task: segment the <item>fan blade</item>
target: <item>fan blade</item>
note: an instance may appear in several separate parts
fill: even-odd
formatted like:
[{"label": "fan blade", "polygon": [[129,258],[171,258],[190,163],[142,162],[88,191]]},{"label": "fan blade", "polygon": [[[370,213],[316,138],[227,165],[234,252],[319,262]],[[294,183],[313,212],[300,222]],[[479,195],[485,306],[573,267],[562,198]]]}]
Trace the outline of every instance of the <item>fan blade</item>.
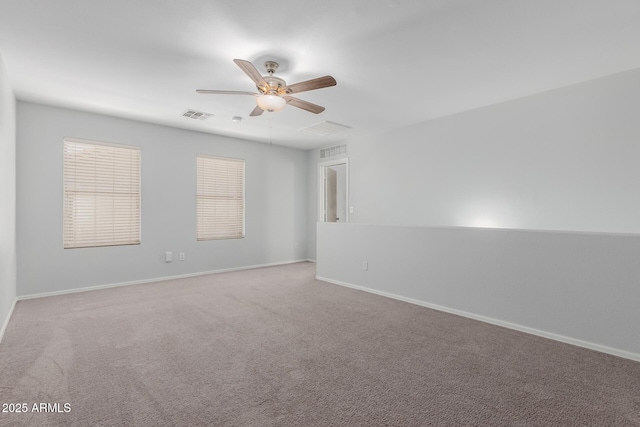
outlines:
[{"label": "fan blade", "polygon": [[256,106],[252,112],[251,111],[250,116],[258,116],[262,115],[264,111],[258,106]]},{"label": "fan blade", "polygon": [[336,80],[331,76],[325,76],[306,81],[297,83],[290,85],[285,88],[287,94],[294,93],[298,93],[333,86],[337,84]]},{"label": "fan blade", "polygon": [[283,97],[287,102],[287,103],[293,106],[313,113],[318,114],[324,111],[325,107],[320,106],[294,97],[288,96]]},{"label": "fan blade", "polygon": [[239,59],[234,59],[234,62],[254,81],[257,87],[262,88],[267,88],[268,84],[267,83],[262,76],[251,62]]},{"label": "fan blade", "polygon": [[200,89],[196,90],[196,92],[204,94],[214,94],[235,95],[250,95],[257,96],[260,94],[256,93],[247,91],[238,91],[216,90],[207,90]]}]

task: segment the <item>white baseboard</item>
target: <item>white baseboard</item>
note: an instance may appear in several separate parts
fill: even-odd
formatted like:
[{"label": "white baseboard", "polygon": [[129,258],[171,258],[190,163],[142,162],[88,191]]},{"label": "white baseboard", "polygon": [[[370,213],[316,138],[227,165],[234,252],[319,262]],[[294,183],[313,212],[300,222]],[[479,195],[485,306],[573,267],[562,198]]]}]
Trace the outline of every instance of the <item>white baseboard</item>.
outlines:
[{"label": "white baseboard", "polygon": [[390,293],[352,284],[318,276],[316,276],[316,279],[333,284],[359,290],[378,295],[425,307],[436,310],[480,321],[491,324],[561,342],[620,357],[640,362],[640,354],[638,354],[593,343],[524,326],[459,310],[430,303]]},{"label": "white baseboard", "polygon": [[236,271],[275,266],[284,265],[308,261],[304,259],[288,261],[246,266],[215,270],[183,274],[179,275],[158,277],[118,283],[98,285],[94,286],[56,291],[18,296],[16,300],[25,300],[73,293],[84,292],[102,289],[156,282],[178,279],[193,277],[211,274],[215,274]]},{"label": "white baseboard", "polygon": [[7,328],[13,312],[16,304],[17,302],[17,298],[15,298],[13,302],[5,320],[0,330],[0,344],[2,341],[2,339]]}]

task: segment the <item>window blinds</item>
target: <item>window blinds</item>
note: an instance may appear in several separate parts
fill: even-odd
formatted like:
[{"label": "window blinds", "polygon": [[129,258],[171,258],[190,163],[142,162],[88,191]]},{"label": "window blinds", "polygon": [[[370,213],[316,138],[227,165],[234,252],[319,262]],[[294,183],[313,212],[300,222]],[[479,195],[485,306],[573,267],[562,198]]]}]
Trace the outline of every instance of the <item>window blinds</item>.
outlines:
[{"label": "window blinds", "polygon": [[197,154],[197,240],[231,239],[244,237],[244,160],[238,159],[216,157]]},{"label": "window blinds", "polygon": [[64,138],[64,230],[63,234],[64,248],[74,248],[140,244],[140,149],[135,147],[121,146]]}]

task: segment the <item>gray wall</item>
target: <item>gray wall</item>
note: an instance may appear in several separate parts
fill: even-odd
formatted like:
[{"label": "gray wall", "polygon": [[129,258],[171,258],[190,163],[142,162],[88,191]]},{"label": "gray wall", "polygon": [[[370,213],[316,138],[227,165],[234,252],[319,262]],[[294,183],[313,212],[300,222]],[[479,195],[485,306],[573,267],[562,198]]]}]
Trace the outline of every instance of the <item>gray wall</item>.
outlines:
[{"label": "gray wall", "polygon": [[[317,276],[321,278],[474,318],[614,354],[640,361],[640,285],[640,236],[597,233],[579,233],[444,227],[416,227],[355,224],[319,223],[318,231]],[[363,261],[368,261],[368,270],[363,270]]]},{"label": "gray wall", "polygon": [[[481,318],[568,340],[640,360],[640,319],[638,312],[640,269],[640,200],[638,193],[640,178],[640,69],[410,126],[384,134],[348,139],[351,224],[317,224],[322,235],[314,235],[310,224],[309,242],[317,241],[317,270],[319,276]],[[454,226],[556,231],[555,233],[468,228],[436,228]],[[566,231],[624,233],[626,237],[572,234]],[[317,184],[310,183],[310,211],[317,201]],[[315,151],[308,159],[311,169],[318,161]],[[369,271],[362,271],[363,260],[370,260]]]},{"label": "gray wall", "polygon": [[[640,121],[636,118],[640,107],[640,69],[623,73],[395,130],[386,134],[347,138],[349,163],[350,206],[355,207],[349,221],[357,223],[421,226],[472,226],[526,229],[640,233],[640,200],[637,196],[640,179]],[[317,217],[313,210],[317,197],[317,183],[309,181],[309,258],[315,258],[315,224]],[[316,181],[318,150],[309,151],[310,180]]]},{"label": "gray wall", "polygon": [[318,188],[318,166],[320,151],[319,149],[307,150],[307,192],[308,196],[307,205],[307,255],[310,260],[316,260],[316,224],[319,220],[318,215],[318,199],[319,195]]},{"label": "gray wall", "polygon": [[349,140],[350,184],[350,204],[355,207],[350,221],[359,223],[430,226],[486,226],[502,228],[640,233],[640,199],[638,195],[640,147],[640,69],[423,123],[365,139]]},{"label": "gray wall", "polygon": [[331,168],[337,171],[336,180],[337,193],[336,196],[336,208],[338,217],[337,222],[347,222],[346,190],[347,182],[346,169],[346,165],[341,165],[331,166]]},{"label": "gray wall", "polygon": [[[320,168],[328,163],[344,161],[348,163],[348,156],[342,154],[328,158],[320,158],[322,148],[307,150],[308,171],[307,190],[309,196],[307,205],[308,213],[307,236],[307,253],[309,260],[316,260],[316,223],[322,219],[319,211],[321,206],[319,185],[320,173]],[[346,190],[347,194],[340,194],[339,197],[348,198],[349,186],[349,182],[348,178],[349,172],[347,167],[339,166],[335,169],[343,169],[337,174],[338,184],[338,194]],[[344,214],[339,212],[340,222],[345,222],[347,217],[347,212],[349,208],[349,200],[345,200],[342,205],[338,204],[338,208],[345,210]],[[334,142],[327,147],[331,147],[342,144]]]},{"label": "gray wall", "polygon": [[8,78],[2,57],[0,54],[0,337],[2,336],[3,326],[8,319],[9,312],[16,297],[16,148],[16,101]]},{"label": "gray wall", "polygon": [[[306,259],[307,197],[307,159],[304,151],[200,133],[110,117],[23,102],[19,102],[17,114],[17,189],[17,224],[18,292],[20,296],[209,271]],[[142,245],[75,249],[62,249],[62,139],[66,136],[139,146],[142,153]],[[246,162],[246,235],[245,239],[197,242],[195,238],[195,165],[197,153],[243,158]],[[174,252],[174,262],[164,263],[164,251]],[[186,261],[178,261],[180,251],[186,254]]]}]

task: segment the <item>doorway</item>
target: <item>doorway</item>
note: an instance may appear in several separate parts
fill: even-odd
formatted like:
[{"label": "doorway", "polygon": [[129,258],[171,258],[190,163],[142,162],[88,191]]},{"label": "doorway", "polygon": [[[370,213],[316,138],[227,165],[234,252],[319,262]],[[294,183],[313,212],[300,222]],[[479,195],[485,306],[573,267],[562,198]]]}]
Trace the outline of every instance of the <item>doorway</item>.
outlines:
[{"label": "doorway", "polygon": [[319,205],[320,210],[319,215],[320,222],[348,222],[349,217],[348,196],[348,159],[338,159],[334,161],[319,163],[319,192],[320,196]]}]

